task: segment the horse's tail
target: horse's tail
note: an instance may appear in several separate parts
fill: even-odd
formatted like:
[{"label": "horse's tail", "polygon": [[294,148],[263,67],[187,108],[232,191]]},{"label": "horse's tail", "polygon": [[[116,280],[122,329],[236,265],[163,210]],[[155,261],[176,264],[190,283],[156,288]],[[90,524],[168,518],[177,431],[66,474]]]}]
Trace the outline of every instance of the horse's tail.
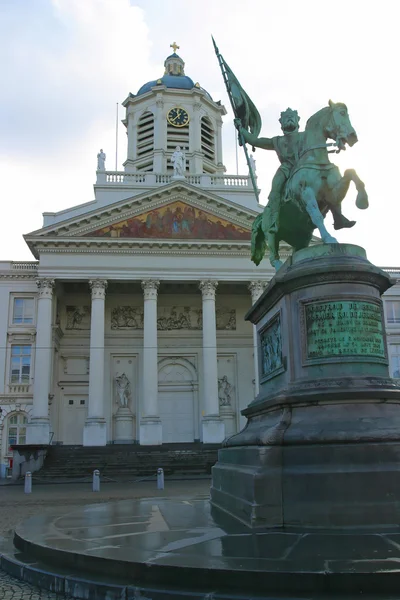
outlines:
[{"label": "horse's tail", "polygon": [[267,245],[265,240],[265,236],[262,227],[262,222],[263,214],[258,215],[253,223],[251,237],[251,260],[258,266],[263,258],[266,250]]}]

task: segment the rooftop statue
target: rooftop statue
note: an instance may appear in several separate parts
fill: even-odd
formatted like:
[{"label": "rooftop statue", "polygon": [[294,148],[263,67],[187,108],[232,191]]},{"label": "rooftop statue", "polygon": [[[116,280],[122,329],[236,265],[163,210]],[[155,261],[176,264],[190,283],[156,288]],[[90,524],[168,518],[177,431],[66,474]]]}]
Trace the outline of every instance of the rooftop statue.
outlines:
[{"label": "rooftop statue", "polygon": [[[279,243],[284,240],[295,250],[307,247],[311,242],[313,231],[317,228],[324,243],[338,243],[324,225],[324,218],[328,212],[332,213],[335,229],[352,227],[355,223],[342,215],[341,204],[347,193],[351,180],[355,183],[358,193],[355,205],[362,210],[368,207],[368,198],[364,184],[353,169],[347,169],[342,177],[337,166],[329,161],[329,152],[346,150],[346,145],[353,146],[357,141],[357,135],[350,121],[346,104],[332,102],[310,117],[303,132],[299,132],[299,117],[296,111],[289,108],[281,114],[280,122],[284,135],[271,138],[260,138],[261,119],[257,110],[220,54],[214,42],[215,47],[235,116],[235,124],[239,134],[239,143],[243,145],[257,199],[258,192],[246,144],[277,152],[281,165],[273,179],[272,186],[267,205],[262,213],[254,221],[252,232],[251,257],[255,264],[259,265],[268,247],[271,263],[277,271],[282,265],[279,256]],[[337,150],[327,150],[334,145]],[[327,143],[328,138],[335,142]]]}]

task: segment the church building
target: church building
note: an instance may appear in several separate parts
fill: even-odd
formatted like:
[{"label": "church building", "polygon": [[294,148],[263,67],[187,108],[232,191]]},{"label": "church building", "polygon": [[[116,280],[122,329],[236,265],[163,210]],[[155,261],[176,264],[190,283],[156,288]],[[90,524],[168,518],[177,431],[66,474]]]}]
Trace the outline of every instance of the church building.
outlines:
[{"label": "church building", "polygon": [[[145,84],[124,100],[127,153],[123,172],[107,170],[104,150],[99,150],[93,201],[58,212],[43,213],[43,227],[24,236],[34,258],[31,262],[0,261],[0,477],[10,476],[13,444],[53,444],[95,446],[110,444],[220,443],[246,424],[240,413],[258,393],[256,341],[253,326],[243,318],[274,273],[267,258],[257,268],[250,260],[251,224],[264,207],[258,204],[249,175],[228,175],[223,163],[222,128],[225,107],[185,73],[185,63],[175,52],[166,58],[164,76]],[[397,284],[385,296],[385,313],[392,375],[400,378],[400,288]],[[289,247],[282,250],[283,259],[289,257]],[[399,270],[391,269],[393,277],[400,277]]]}]

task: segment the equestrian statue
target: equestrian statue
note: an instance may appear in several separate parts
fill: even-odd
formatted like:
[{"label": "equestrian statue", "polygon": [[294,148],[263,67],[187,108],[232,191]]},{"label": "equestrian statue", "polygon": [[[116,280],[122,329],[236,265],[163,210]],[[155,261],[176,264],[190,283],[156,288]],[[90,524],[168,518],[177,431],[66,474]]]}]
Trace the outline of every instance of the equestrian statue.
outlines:
[{"label": "equestrian statue", "polygon": [[261,119],[257,110],[220,54],[214,42],[216,52],[235,116],[234,122],[239,134],[239,143],[243,145],[254,189],[258,201],[258,191],[246,145],[275,151],[281,164],[273,179],[267,206],[253,223],[251,245],[251,258],[255,264],[259,265],[268,247],[271,265],[277,270],[282,266],[279,256],[279,242],[284,241],[295,250],[307,247],[312,239],[313,232],[317,227],[323,243],[337,243],[336,238],[331,235],[324,224],[324,218],[329,211],[332,213],[334,230],[353,227],[356,222],[348,220],[342,213],[341,204],[353,180],[357,190],[356,206],[360,209],[368,208],[368,198],[364,184],[353,169],[347,169],[342,177],[337,166],[329,161],[329,153],[338,153],[357,142],[357,135],[350,121],[346,104],[329,101],[328,105],[309,117],[304,131],[299,131],[299,119],[298,112],[289,108],[281,114],[280,121],[283,135],[270,138],[258,137],[261,130]]}]

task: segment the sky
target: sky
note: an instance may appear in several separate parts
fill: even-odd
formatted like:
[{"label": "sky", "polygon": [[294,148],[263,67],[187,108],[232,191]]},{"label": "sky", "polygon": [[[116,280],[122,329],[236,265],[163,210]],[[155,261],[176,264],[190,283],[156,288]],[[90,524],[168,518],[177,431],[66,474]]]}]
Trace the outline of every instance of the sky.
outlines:
[{"label": "sky", "polygon": [[[0,260],[34,260],[21,235],[42,227],[42,212],[54,212],[94,199],[93,186],[99,148],[107,153],[106,169],[115,170],[117,105],[147,82],[163,75],[163,61],[172,51],[170,44],[176,41],[185,64],[185,72],[228,108],[223,127],[224,161],[228,174],[236,174],[234,120],[210,37],[215,36],[219,49],[262,115],[262,136],[271,137],[280,133],[279,116],[288,106],[299,111],[302,124],[330,100],[346,103],[359,143],[331,159],[343,170],[354,167],[366,186],[370,201],[369,210],[361,211],[355,207],[355,191],[353,186],[343,204],[343,214],[358,222],[353,229],[336,233],[339,241],[363,245],[370,260],[381,266],[400,266],[397,238],[399,234],[399,188],[394,183],[399,167],[398,154],[397,111],[399,104],[399,61],[398,4],[392,0],[300,0],[253,0],[248,4],[240,0],[13,0],[0,0],[0,20],[2,91],[0,95],[0,173],[3,232],[0,238]],[[273,175],[279,164],[274,152],[257,149],[255,155],[262,204],[266,203]],[[118,124],[118,170],[126,158],[125,126]],[[239,148],[239,174],[247,174],[243,150]],[[118,107],[120,120],[124,117],[122,106]],[[332,232],[330,216],[325,222]]]}]

